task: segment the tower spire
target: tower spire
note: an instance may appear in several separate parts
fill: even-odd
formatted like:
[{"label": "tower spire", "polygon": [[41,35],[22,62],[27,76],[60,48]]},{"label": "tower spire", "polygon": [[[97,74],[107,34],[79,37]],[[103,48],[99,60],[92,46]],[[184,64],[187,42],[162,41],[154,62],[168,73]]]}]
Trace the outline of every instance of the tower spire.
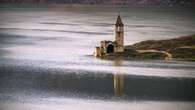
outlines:
[{"label": "tower spire", "polygon": [[117,20],[115,26],[123,26],[124,25],[121,19],[120,14],[119,14],[117,18]]}]

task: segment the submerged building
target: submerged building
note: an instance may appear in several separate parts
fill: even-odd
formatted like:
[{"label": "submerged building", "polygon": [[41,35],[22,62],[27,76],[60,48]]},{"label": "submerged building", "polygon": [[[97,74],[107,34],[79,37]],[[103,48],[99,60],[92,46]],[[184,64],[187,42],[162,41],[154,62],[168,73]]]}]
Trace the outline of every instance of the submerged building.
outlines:
[{"label": "submerged building", "polygon": [[109,55],[115,53],[120,53],[124,52],[124,25],[121,19],[120,14],[117,18],[117,20],[115,24],[115,41],[109,41],[105,40],[100,42],[100,46],[95,48],[94,55],[96,57],[101,57],[105,55]]}]

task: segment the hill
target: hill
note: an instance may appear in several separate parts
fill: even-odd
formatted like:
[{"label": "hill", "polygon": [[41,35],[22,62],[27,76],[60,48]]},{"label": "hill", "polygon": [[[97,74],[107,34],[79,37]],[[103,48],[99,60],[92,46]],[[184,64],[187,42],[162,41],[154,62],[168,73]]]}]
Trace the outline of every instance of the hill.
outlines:
[{"label": "hill", "polygon": [[114,5],[120,5],[137,6],[172,6],[170,7],[175,6],[193,6],[195,5],[195,1],[193,0],[1,0],[0,3],[51,3],[68,4],[97,4],[95,5],[99,4]]},{"label": "hill", "polygon": [[166,52],[170,54],[171,54],[174,59],[183,60],[195,60],[195,35],[191,35],[189,36],[185,36],[172,39],[162,40],[149,40],[140,42],[133,45],[126,46],[125,48],[128,50],[128,49],[143,50],[153,50]]}]

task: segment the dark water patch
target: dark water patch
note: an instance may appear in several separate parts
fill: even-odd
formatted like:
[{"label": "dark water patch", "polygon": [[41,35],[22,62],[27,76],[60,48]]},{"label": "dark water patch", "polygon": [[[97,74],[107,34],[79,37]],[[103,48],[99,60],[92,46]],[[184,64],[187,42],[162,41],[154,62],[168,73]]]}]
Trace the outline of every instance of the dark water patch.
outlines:
[{"label": "dark water patch", "polygon": [[156,28],[162,28],[162,26],[149,25],[126,25],[127,27],[136,28],[151,28],[149,27]]},{"label": "dark water patch", "polygon": [[132,97],[140,99],[145,98],[143,99],[161,100],[185,100],[194,101],[195,93],[195,79],[181,78],[169,78],[153,77],[149,77],[131,76],[126,76],[124,82],[124,94],[128,95],[128,97]]},{"label": "dark water patch", "polygon": [[0,56],[1,58],[6,55],[9,54],[10,54],[10,52],[6,50],[0,48]]},{"label": "dark water patch", "polygon": [[[73,41],[73,38],[68,37],[64,36],[65,37],[39,37],[37,38],[36,36],[35,40],[40,41]],[[75,42],[77,39],[74,39]]]},{"label": "dark water patch", "polygon": [[85,23],[92,26],[96,26],[107,27],[111,27],[115,24],[111,23],[100,23],[90,22]]},{"label": "dark water patch", "polygon": [[[28,93],[35,91],[44,95],[44,93],[53,95],[64,96],[90,97],[109,99],[116,97],[116,88],[120,89],[121,87],[124,88],[120,91],[122,95],[120,98],[128,100],[136,99],[137,100],[167,100],[195,101],[195,78],[171,78],[157,77],[143,76],[127,75],[108,73],[85,71],[80,70],[60,69],[52,69],[32,67],[16,66],[0,66],[0,93],[13,93],[17,92],[21,93],[23,92]],[[119,82],[122,82],[122,85],[115,87],[114,83],[118,83],[116,81],[117,77]]]},{"label": "dark water patch", "polygon": [[8,47],[16,45],[30,45],[35,44],[30,40],[29,39],[29,38],[25,36],[16,35],[4,34],[0,33],[0,47]]},{"label": "dark water patch", "polygon": [[71,38],[69,37],[64,36],[60,37],[49,37],[51,36],[46,37],[36,36],[37,37],[28,36],[20,35],[8,34],[0,33],[0,48],[5,47],[10,47],[18,45],[26,45],[24,46],[30,45],[34,45],[34,46],[42,43],[42,41],[50,41],[54,42],[65,41],[73,41],[73,40],[74,39],[74,41],[78,40],[78,39]]},{"label": "dark water patch", "polygon": [[68,23],[63,23],[51,22],[40,22],[40,24],[44,24],[55,25],[64,25],[73,26],[77,26],[81,24]]},{"label": "dark water patch", "polygon": [[50,31],[51,32],[59,32],[74,33],[79,34],[94,35],[109,35],[113,33],[103,32],[96,32],[82,31],[73,31],[63,30],[59,30],[45,29],[30,29],[16,28],[0,28],[0,32],[2,30],[25,30],[23,31],[28,30],[30,30],[44,32]]}]

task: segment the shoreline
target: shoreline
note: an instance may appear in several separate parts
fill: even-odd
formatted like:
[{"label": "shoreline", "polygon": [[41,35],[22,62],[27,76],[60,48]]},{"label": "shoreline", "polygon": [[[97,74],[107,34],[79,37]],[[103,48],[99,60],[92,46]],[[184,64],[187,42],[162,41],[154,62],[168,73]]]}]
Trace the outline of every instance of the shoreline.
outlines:
[{"label": "shoreline", "polygon": [[139,42],[132,45],[126,45],[125,47],[125,51],[121,53],[117,53],[107,54],[97,58],[111,60],[117,59],[128,60],[164,60],[183,61],[189,61],[194,62],[195,60],[195,34],[193,35],[183,36],[171,39],[159,40],[148,40]]}]

